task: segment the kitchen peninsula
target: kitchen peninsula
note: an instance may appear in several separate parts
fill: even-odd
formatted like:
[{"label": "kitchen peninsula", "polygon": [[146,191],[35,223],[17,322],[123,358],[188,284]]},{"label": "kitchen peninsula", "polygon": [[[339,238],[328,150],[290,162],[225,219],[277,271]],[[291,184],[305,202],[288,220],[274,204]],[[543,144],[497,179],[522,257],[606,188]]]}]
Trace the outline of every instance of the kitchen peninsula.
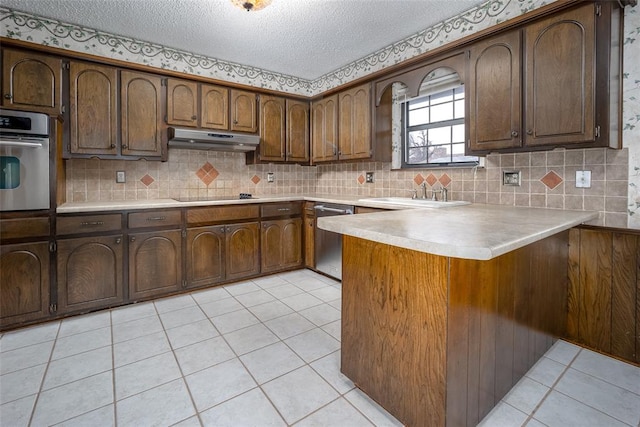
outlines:
[{"label": "kitchen peninsula", "polygon": [[409,210],[318,219],[319,228],[343,234],[342,372],[361,389],[407,426],[475,426],[550,347],[555,339],[567,335],[569,229],[596,217],[597,213],[508,207],[475,204],[444,209]]}]

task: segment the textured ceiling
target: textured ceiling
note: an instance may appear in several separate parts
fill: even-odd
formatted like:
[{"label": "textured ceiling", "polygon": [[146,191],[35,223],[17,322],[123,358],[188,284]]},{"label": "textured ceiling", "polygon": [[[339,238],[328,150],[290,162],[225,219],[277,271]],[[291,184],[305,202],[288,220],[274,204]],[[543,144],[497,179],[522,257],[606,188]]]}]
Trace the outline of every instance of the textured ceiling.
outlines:
[{"label": "textured ceiling", "polygon": [[2,6],[36,15],[186,51],[197,54],[289,75],[308,80],[313,80],[404,38],[483,3],[477,0],[273,0],[270,6],[260,11],[248,12],[233,6],[229,0],[2,0]]}]

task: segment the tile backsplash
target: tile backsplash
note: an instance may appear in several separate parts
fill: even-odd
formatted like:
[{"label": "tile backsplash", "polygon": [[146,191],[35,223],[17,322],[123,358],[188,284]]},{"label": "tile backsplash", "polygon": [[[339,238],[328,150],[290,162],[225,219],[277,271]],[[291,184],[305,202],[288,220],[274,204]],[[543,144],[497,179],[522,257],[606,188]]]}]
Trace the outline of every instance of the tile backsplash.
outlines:
[{"label": "tile backsplash", "polygon": [[[487,155],[484,168],[466,168],[391,170],[391,163],[350,163],[310,166],[268,164],[264,165],[245,165],[245,154],[171,149],[168,162],[129,161],[86,159],[67,160],[67,201],[79,202],[85,201],[134,200],[185,197],[230,197],[245,192],[257,195],[300,194],[318,194],[351,195],[365,197],[411,196],[411,192],[425,181],[429,194],[432,189],[447,187],[450,199],[481,203],[561,209],[595,210],[600,212],[600,217],[593,224],[627,228],[628,150],[590,149],[558,150],[543,152]],[[521,172],[521,186],[502,186],[502,174],[504,170]],[[591,171],[591,188],[576,188],[576,173],[579,169]],[[115,183],[116,170],[126,172],[126,183]],[[374,183],[366,183],[365,172],[374,172]],[[274,182],[268,182],[267,173],[273,173]]]}]

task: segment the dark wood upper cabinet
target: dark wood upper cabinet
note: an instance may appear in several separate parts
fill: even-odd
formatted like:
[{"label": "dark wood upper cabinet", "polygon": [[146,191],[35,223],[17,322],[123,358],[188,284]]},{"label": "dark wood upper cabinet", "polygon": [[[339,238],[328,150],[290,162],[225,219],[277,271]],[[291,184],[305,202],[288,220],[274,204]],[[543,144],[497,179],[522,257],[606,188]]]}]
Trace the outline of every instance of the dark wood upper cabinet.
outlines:
[{"label": "dark wood upper cabinet", "polygon": [[286,102],[286,129],[287,151],[287,160],[292,162],[307,163],[310,159],[310,131],[309,102],[287,99]]},{"label": "dark wood upper cabinet", "polygon": [[338,159],[338,94],[333,95],[313,102],[311,109],[312,118],[311,127],[312,162],[318,162],[333,161]]},{"label": "dark wood upper cabinet", "polygon": [[200,125],[203,128],[222,130],[229,130],[229,89],[225,87],[214,85],[201,84],[200,87],[201,92]]},{"label": "dark wood upper cabinet", "polygon": [[615,28],[613,17],[621,12],[610,1],[597,4],[588,3],[533,22],[522,28],[474,43],[470,48],[468,98],[469,105],[468,126],[468,152],[481,155],[493,151],[527,151],[560,147],[604,147],[619,148],[619,135],[610,132],[610,128],[617,129],[616,121],[620,110],[619,99],[619,76],[614,75],[619,64],[620,54],[619,28]]},{"label": "dark wood upper cabinet", "polygon": [[2,49],[2,85],[3,89],[2,106],[17,109],[40,112],[56,116],[62,113],[61,105],[62,83],[62,66],[63,62],[61,58],[29,52],[11,49]]},{"label": "dark wood upper cabinet", "polygon": [[287,154],[286,147],[286,115],[285,106],[286,102],[284,98],[262,95],[260,101],[260,149],[259,157],[261,161],[286,161]]},{"label": "dark wood upper cabinet", "polygon": [[118,155],[117,126],[117,68],[81,62],[71,61],[70,69],[70,152],[74,154],[101,154]]},{"label": "dark wood upper cabinet", "polygon": [[525,131],[524,142],[525,146],[562,145],[595,141],[595,85],[596,69],[595,44],[596,32],[595,27],[596,13],[594,4],[588,4],[574,10],[559,14],[532,24],[525,28]]},{"label": "dark wood upper cabinet", "polygon": [[371,133],[372,120],[371,119],[371,84],[365,84],[339,93],[338,97],[339,115],[338,133],[339,135],[339,145],[338,157],[340,160],[363,159],[369,158],[372,154]]},{"label": "dark wood upper cabinet", "polygon": [[471,77],[468,82],[469,104],[469,113],[467,117],[467,127],[469,131],[470,149],[475,150],[491,150],[515,147],[520,147],[522,139],[521,133],[522,99],[520,71],[521,55],[521,31],[512,31],[474,44],[470,51],[470,73]]},{"label": "dark wood upper cabinet", "polygon": [[150,157],[161,157],[166,149],[163,145],[167,143],[162,139],[166,137],[165,126],[163,122],[163,115],[162,78],[154,75],[128,71],[121,71],[121,145],[123,155]]},{"label": "dark wood upper cabinet", "polygon": [[198,83],[193,81],[185,80],[167,79],[167,123],[171,125],[196,127],[198,124]]},{"label": "dark wood upper cabinet", "polygon": [[230,130],[237,131],[255,133],[258,127],[257,110],[257,95],[253,92],[232,89],[230,92],[230,105],[231,123]]}]

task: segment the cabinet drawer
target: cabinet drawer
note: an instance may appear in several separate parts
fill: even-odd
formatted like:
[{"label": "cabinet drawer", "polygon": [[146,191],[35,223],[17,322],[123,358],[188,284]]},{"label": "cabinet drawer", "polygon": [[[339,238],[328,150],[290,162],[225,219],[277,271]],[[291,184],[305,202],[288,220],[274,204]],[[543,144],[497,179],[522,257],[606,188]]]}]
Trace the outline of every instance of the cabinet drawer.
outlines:
[{"label": "cabinet drawer", "polygon": [[121,230],[121,214],[104,214],[100,215],[94,215],[65,217],[59,216],[57,219],[57,224],[56,235],[63,235],[83,233],[100,232],[117,231]]},{"label": "cabinet drawer", "polygon": [[36,237],[48,237],[50,232],[49,218],[23,218],[19,219],[8,219],[0,220],[0,239],[12,239]]},{"label": "cabinet drawer", "polygon": [[189,225],[242,220],[251,219],[257,219],[259,215],[259,210],[257,205],[237,205],[233,206],[223,206],[189,209],[187,213],[187,222]]},{"label": "cabinet drawer", "polygon": [[131,213],[128,214],[128,224],[129,228],[165,227],[170,226],[180,226],[182,221],[181,218],[181,211],[177,209],[173,210],[159,211],[150,211]]},{"label": "cabinet drawer", "polygon": [[302,210],[301,207],[301,203],[295,202],[289,203],[280,203],[266,204],[261,206],[261,217],[265,218],[283,216],[300,215]]}]

